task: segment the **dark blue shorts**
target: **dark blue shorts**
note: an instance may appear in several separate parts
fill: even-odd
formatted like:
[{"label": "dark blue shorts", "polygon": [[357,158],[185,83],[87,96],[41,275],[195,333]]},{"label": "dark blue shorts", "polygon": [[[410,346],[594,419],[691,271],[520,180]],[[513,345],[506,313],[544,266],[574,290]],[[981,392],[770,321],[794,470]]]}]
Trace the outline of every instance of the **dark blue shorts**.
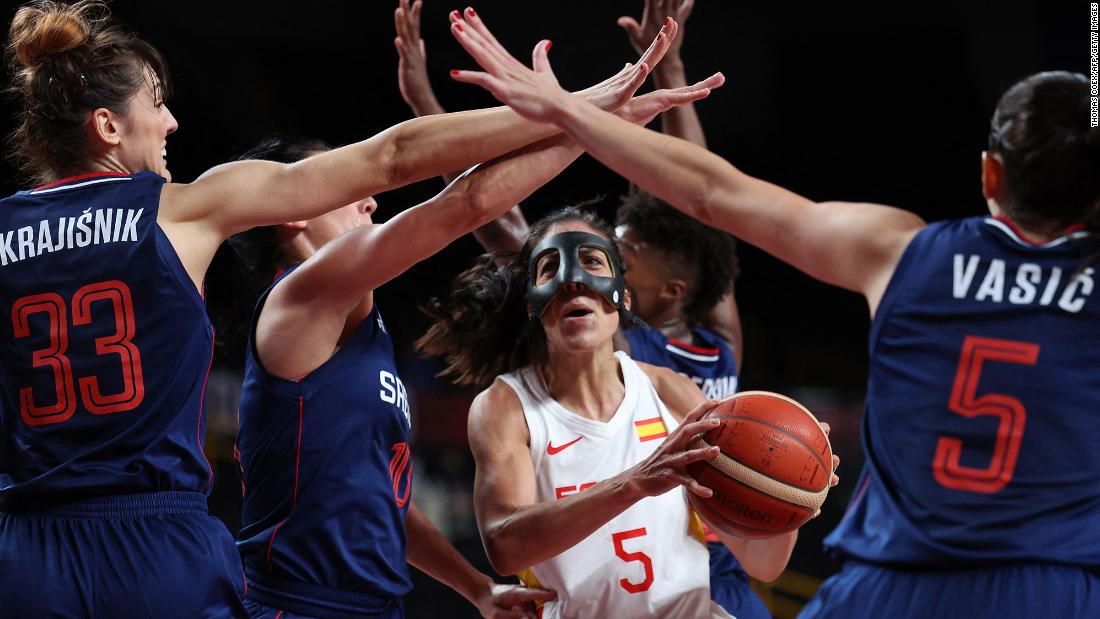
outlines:
[{"label": "dark blue shorts", "polygon": [[953,569],[901,570],[848,561],[840,573],[828,579],[800,615],[800,619],[883,617],[897,619],[934,617],[938,619],[1012,619],[1100,617],[1100,576],[1081,568],[1054,564],[1008,564],[1000,566]]},{"label": "dark blue shorts", "polygon": [[244,586],[243,570],[232,537],[220,521],[209,515],[205,495],[189,492],[162,492],[146,494],[104,497],[32,512],[0,512],[0,605],[4,619],[112,617],[139,618],[247,618],[241,598]]},{"label": "dark blue shorts", "polygon": [[739,619],[771,619],[771,615],[763,601],[751,588],[749,577],[730,550],[721,542],[709,542],[707,546],[710,553],[710,576],[711,598],[730,614]]}]

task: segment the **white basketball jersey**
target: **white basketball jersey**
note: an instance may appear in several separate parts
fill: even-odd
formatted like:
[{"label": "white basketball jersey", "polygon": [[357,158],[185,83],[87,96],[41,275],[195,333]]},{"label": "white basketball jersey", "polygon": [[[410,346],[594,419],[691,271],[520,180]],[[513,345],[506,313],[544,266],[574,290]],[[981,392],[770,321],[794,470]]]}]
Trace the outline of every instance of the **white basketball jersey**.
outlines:
[{"label": "white basketball jersey", "polygon": [[[543,605],[542,619],[610,617],[651,618],[730,618],[709,596],[709,551],[693,533],[692,518],[683,491],[679,489],[641,500],[564,553],[529,568],[539,585],[557,591],[557,599]],[[622,472],[650,455],[677,424],[663,405],[647,375],[625,353],[617,352],[625,384],[625,398],[611,419],[605,423],[575,415],[550,397],[538,373],[529,367],[500,377],[520,398],[530,435],[530,445],[536,480],[536,502],[554,502]],[[534,585],[529,573],[520,577]]]}]

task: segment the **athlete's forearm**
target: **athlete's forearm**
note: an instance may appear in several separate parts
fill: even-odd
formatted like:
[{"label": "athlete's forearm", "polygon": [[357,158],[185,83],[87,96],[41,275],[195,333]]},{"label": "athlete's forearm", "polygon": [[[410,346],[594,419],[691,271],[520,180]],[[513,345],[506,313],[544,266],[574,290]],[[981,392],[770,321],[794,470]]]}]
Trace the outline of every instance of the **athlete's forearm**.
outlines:
[{"label": "athlete's forearm", "polygon": [[407,545],[407,559],[408,563],[448,586],[475,605],[477,598],[490,589],[492,582],[491,578],[475,569],[448,541],[419,509],[415,503],[411,503],[406,515]]},{"label": "athlete's forearm", "polygon": [[460,192],[464,194],[473,214],[479,219],[476,225],[481,226],[504,215],[516,204],[529,196],[538,188],[559,174],[584,151],[562,134],[528,146],[472,169],[453,182],[445,192]]},{"label": "athlete's forearm", "polygon": [[473,233],[474,237],[487,252],[508,251],[518,252],[527,238],[530,229],[520,206],[517,204],[509,211],[477,229]]},{"label": "athlete's forearm", "polygon": [[[429,201],[400,213],[384,224],[360,227],[339,237],[327,245],[298,271],[284,281],[282,290],[273,295],[264,311],[269,311],[273,302],[293,307],[313,318],[302,329],[324,329],[324,333],[314,333],[310,338],[333,343],[339,333],[330,328],[332,324],[343,324],[347,315],[364,296],[445,247],[454,240],[501,215],[571,163],[582,151],[563,135],[557,135],[470,169]],[[329,314],[333,320],[321,321],[317,317]]]},{"label": "athlete's forearm", "polygon": [[726,534],[711,525],[711,529],[736,557],[747,574],[753,578],[766,582],[774,581],[785,569],[788,563],[798,536],[797,530],[786,534],[764,539],[747,539]]},{"label": "athlete's forearm", "polygon": [[573,547],[642,498],[628,483],[626,473],[615,477],[551,503],[538,503],[522,507],[492,522],[481,522],[481,534],[489,558],[495,570],[503,575],[510,575],[554,557]]},{"label": "athlete's forearm", "polygon": [[558,133],[558,129],[553,126],[526,121],[506,107],[425,116],[407,121],[393,128],[391,139],[393,159],[389,162],[390,180],[394,187],[431,177],[466,169],[477,163],[487,161]]},{"label": "athlete's forearm", "polygon": [[[662,133],[680,138],[706,149],[706,141],[703,129],[693,103],[688,103],[683,105],[672,107],[660,115]],[[666,57],[654,71],[653,75],[657,89],[674,89],[683,87],[688,85],[684,64],[677,58]]]},{"label": "athlete's forearm", "polygon": [[719,188],[738,183],[744,175],[720,157],[684,140],[644,129],[600,110],[571,95],[558,100],[555,121],[570,137],[601,162],[676,208],[706,222],[714,217],[707,210],[713,206],[713,195]]}]

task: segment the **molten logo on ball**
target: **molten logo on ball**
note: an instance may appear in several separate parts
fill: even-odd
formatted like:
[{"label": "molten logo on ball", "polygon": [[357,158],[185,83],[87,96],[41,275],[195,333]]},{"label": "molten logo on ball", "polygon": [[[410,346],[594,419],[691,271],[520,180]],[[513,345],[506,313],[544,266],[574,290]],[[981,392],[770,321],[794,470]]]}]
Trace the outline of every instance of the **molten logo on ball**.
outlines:
[{"label": "molten logo on ball", "polygon": [[727,497],[716,492],[712,499],[718,502],[730,512],[738,514],[746,518],[764,523],[770,523],[772,519],[772,515],[761,512],[752,508],[746,503]]}]

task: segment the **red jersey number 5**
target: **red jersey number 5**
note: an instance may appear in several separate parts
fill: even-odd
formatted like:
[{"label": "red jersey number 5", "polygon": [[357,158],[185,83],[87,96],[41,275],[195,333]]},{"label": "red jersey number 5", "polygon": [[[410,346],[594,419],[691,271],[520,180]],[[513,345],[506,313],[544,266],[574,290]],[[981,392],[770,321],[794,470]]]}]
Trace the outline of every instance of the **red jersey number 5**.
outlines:
[{"label": "red jersey number 5", "polygon": [[938,483],[947,488],[978,493],[994,493],[1003,489],[1013,477],[1026,422],[1026,409],[1018,399],[1008,395],[997,393],[976,394],[984,362],[991,361],[1035,366],[1041,348],[1038,344],[1008,340],[968,336],[964,340],[959,363],[948,406],[951,411],[965,417],[993,416],[999,419],[995,442],[989,465],[983,469],[960,464],[960,457],[964,447],[960,438],[942,435],[938,440],[933,463],[933,474]]},{"label": "red jersey number 5", "polygon": [[645,536],[647,532],[644,527],[636,529],[614,533],[612,535],[612,539],[616,556],[625,562],[641,562],[644,572],[643,580],[639,582],[632,582],[625,578],[619,580],[620,586],[629,593],[638,593],[646,591],[650,588],[654,580],[654,575],[651,557],[642,552],[627,552],[623,545],[623,541]]}]

